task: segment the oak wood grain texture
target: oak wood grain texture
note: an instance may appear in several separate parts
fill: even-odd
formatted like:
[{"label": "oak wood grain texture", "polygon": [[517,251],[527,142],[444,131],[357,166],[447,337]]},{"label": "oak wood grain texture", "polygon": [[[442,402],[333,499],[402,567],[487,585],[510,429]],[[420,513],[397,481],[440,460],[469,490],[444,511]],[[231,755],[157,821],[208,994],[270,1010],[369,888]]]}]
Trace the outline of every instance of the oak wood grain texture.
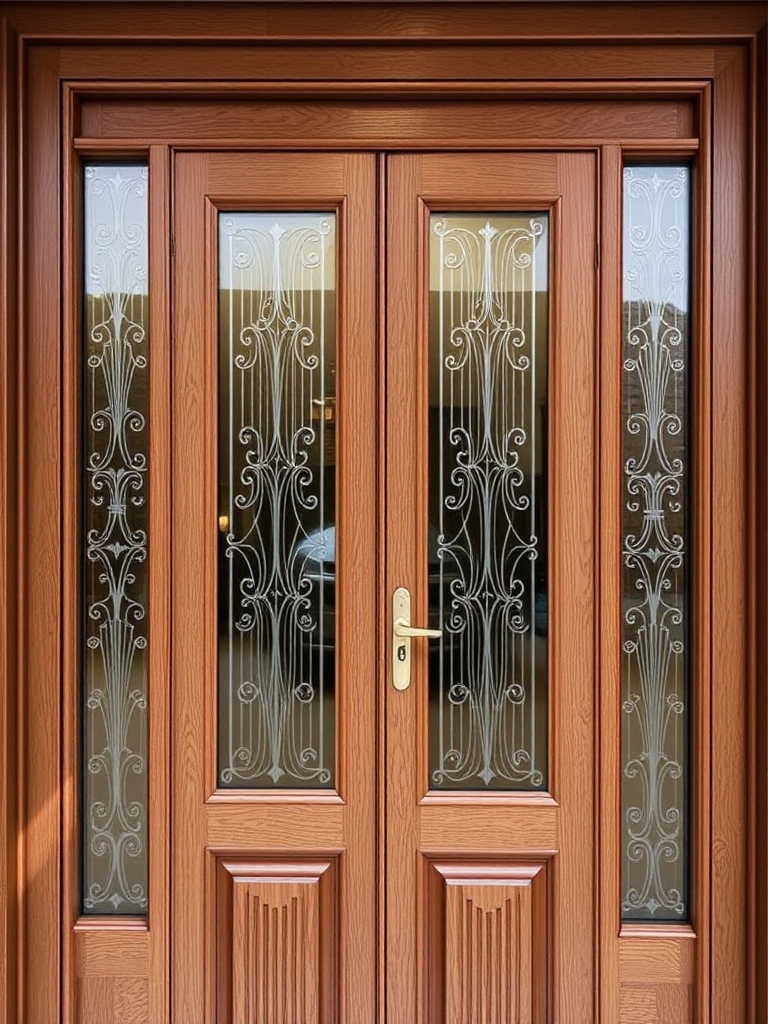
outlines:
[{"label": "oak wood grain texture", "polygon": [[[667,926],[661,925],[655,928],[647,925],[637,929],[637,936],[630,935],[632,928],[623,928],[618,945],[619,953],[618,985],[614,990],[618,997],[620,1024],[634,1024],[644,1012],[647,1024],[687,1024],[696,1019],[708,1019],[708,1008],[704,1017],[697,1016],[696,1005],[701,1002],[696,981],[701,978],[701,967],[696,958],[706,961],[709,950],[691,928]],[[682,934],[667,934],[673,930]]]},{"label": "oak wood grain texture", "polygon": [[676,985],[664,985],[630,984],[622,987],[621,993],[620,1010],[622,1024],[688,1024],[692,1020],[693,1006],[690,990]]},{"label": "oak wood grain texture", "polygon": [[550,788],[559,806],[488,806],[486,800],[474,807],[471,793],[448,802],[419,804],[426,791],[426,692],[424,660],[416,661],[411,689],[400,693],[388,686],[388,991],[390,1016],[404,1024],[430,1019],[423,1010],[433,988],[424,952],[435,919],[429,908],[428,885],[420,875],[413,854],[437,851],[476,858],[490,849],[523,858],[543,849],[558,853],[552,873],[552,955],[549,964],[549,1012],[560,1020],[582,1024],[593,1019],[594,921],[594,819],[592,782],[594,767],[594,492],[595,300],[596,162],[593,154],[446,155],[391,157],[388,185],[389,234],[388,281],[388,576],[387,591],[404,584],[414,595],[414,622],[426,617],[423,573],[418,572],[425,546],[426,472],[426,325],[424,227],[430,209],[544,208],[552,211],[550,435],[551,624],[550,664],[551,736]]},{"label": "oak wood grain texture", "polygon": [[76,1013],[78,1021],[98,1023],[112,1021],[122,1024],[142,1024],[149,1019],[149,1000],[147,979],[96,976],[78,979]]},{"label": "oak wood grain texture", "polygon": [[[377,157],[377,204],[378,210],[377,285],[377,418],[376,423],[378,436],[377,457],[377,541],[376,560],[378,597],[377,606],[377,652],[386,652],[389,645],[386,561],[387,452],[387,352],[382,340],[386,338],[387,298],[388,207],[387,192],[387,155],[381,152]],[[376,708],[378,741],[376,769],[377,829],[377,997],[376,1008],[377,1020],[385,1020],[387,1011],[386,880],[386,832],[387,812],[386,791],[388,770],[386,739],[386,726],[388,666],[385,655],[379,657],[376,678],[378,697]]]},{"label": "oak wood grain texture", "polygon": [[[647,76],[647,50],[641,45],[624,44],[611,46],[532,44],[443,45],[439,47],[414,41],[401,46],[389,44],[384,52],[377,47],[345,45],[340,40],[328,38],[321,47],[301,45],[300,58],[295,45],[274,41],[266,45],[230,45],[223,51],[214,45],[199,43],[182,48],[160,44],[146,50],[146,62],[138,69],[133,49],[118,41],[104,49],[70,44],[62,49],[62,71],[68,79],[97,79],[104,82],[148,79],[159,82],[207,79],[240,82],[284,81],[286,67],[302,67],[301,78],[330,82],[361,81],[443,82],[478,79],[478,62],[482,62],[482,78],[492,82],[541,81],[541,67],[549,65],[547,78],[562,83],[584,77],[584,68],[592,62],[596,78],[629,81]],[[658,44],[654,49],[654,64],[657,78],[706,79],[714,72],[714,46]]]},{"label": "oak wood grain texture", "polygon": [[137,100],[131,95],[110,100],[98,99],[83,101],[81,130],[83,136],[108,140],[129,138],[140,123],[143,136],[150,140],[175,142],[192,139],[231,139],[257,143],[264,139],[289,141],[306,138],[319,147],[333,140],[335,147],[380,148],[382,141],[398,139],[401,146],[423,144],[427,124],[430,139],[473,139],[475,147],[504,138],[526,139],[653,138],[688,138],[696,133],[691,101],[626,99],[621,105],[607,100],[509,100],[495,102],[492,118],[488,116],[487,100],[472,100],[465,95],[451,102],[435,99],[422,104],[377,98],[358,101],[338,98],[319,103],[308,99],[262,101],[227,99]]},{"label": "oak wood grain texture", "polygon": [[111,928],[95,925],[84,917],[74,932],[76,972],[81,982],[90,977],[123,977],[148,978],[151,944],[149,933],[144,929],[131,931],[118,920],[113,921]]},{"label": "oak wood grain texture", "polygon": [[600,840],[595,810],[596,680],[595,620],[597,612],[596,575],[596,491],[597,297],[594,250],[597,227],[596,157],[591,154],[558,156],[558,183],[561,194],[553,243],[553,258],[550,393],[550,592],[551,610],[550,684],[553,793],[562,805],[558,824],[560,852],[553,871],[554,959],[553,975],[560,988],[560,1001],[553,1005],[563,1022],[594,1020],[594,979],[596,896],[594,873],[594,844]]},{"label": "oak wood grain texture", "polygon": [[218,942],[227,959],[220,958],[224,975],[220,980],[221,996],[218,1005],[217,1024],[324,1024],[338,1019],[338,940],[339,918],[337,861],[236,861],[220,857],[217,867]]},{"label": "oak wood grain texture", "polygon": [[[173,831],[172,887],[177,893],[206,892],[205,848],[226,847],[258,860],[259,850],[344,849],[341,875],[339,961],[341,992],[332,1021],[353,1022],[373,1018],[375,995],[375,639],[376,579],[356,568],[367,563],[375,549],[376,439],[368,418],[375,405],[375,159],[367,156],[262,154],[178,154],[175,167],[174,410],[174,596]],[[215,584],[216,477],[215,462],[217,307],[215,271],[216,205],[274,209],[338,207],[339,297],[337,360],[338,402],[337,487],[337,787],[343,803],[305,794],[302,804],[288,794],[284,804],[273,791],[261,803],[254,794],[239,803],[234,793],[225,801],[215,794],[216,593]],[[174,1023],[215,1020],[216,964],[206,942],[209,905],[179,896],[173,906]]]},{"label": "oak wood grain texture", "polygon": [[0,785],[0,1021],[17,1019],[17,956],[18,902],[16,898],[17,879],[18,791],[17,708],[18,627],[18,514],[18,369],[18,312],[16,301],[18,282],[18,212],[15,207],[18,184],[15,142],[18,128],[17,75],[17,40],[6,19],[0,17],[0,67],[6,70],[0,78],[0,653]]},{"label": "oak wood grain texture", "polygon": [[148,990],[149,1022],[160,1024],[170,1021],[170,855],[171,841],[170,794],[171,662],[171,583],[173,568],[171,557],[172,505],[171,456],[171,209],[171,171],[169,147],[157,145],[149,150],[149,321],[151,356],[149,375],[149,414],[151,425],[149,439],[149,537],[148,635],[149,651],[147,688],[150,708],[148,726],[148,871],[149,983]]},{"label": "oak wood grain texture", "polygon": [[20,891],[24,900],[19,952],[24,969],[19,1015],[24,1023],[59,1024],[61,859],[61,644],[59,603],[61,582],[60,539],[61,510],[59,453],[61,408],[59,247],[61,218],[58,184],[59,119],[57,105],[49,100],[58,94],[57,51],[40,48],[28,52],[22,72],[28,122],[25,133],[25,163],[21,229],[23,243],[20,262],[23,276],[20,303],[22,314],[18,343],[23,394],[20,459],[23,475],[19,495],[20,600],[19,734],[21,795],[19,848],[20,854]]},{"label": "oak wood grain texture", "polygon": [[[492,803],[480,794],[476,803],[457,796],[450,803],[420,804],[420,834],[423,847],[432,850],[439,850],[454,845],[460,848],[477,842],[477,837],[482,836],[482,849],[489,850],[507,847],[512,835],[523,849],[554,850],[559,844],[559,808],[550,806],[541,807],[529,806],[523,802],[516,806],[506,806],[500,802]],[[489,822],[493,822],[493,828],[488,828]]]},{"label": "oak wood grain texture", "polygon": [[635,938],[625,937],[620,944],[620,967],[622,986],[626,983],[662,984],[667,985],[678,983],[689,986],[693,983],[695,972],[695,937],[693,932],[683,937],[665,937],[662,929],[656,929],[656,935],[649,930],[644,936]]},{"label": "oak wood grain texture", "polygon": [[712,889],[711,924],[712,952],[710,962],[712,1024],[736,1024],[746,1018],[746,995],[743,971],[746,955],[747,732],[746,728],[747,628],[746,415],[747,306],[748,302],[747,231],[745,212],[748,208],[746,79],[746,54],[739,50],[725,58],[714,79],[713,100],[712,250],[714,262],[712,285],[712,599],[711,611],[712,705],[711,756],[712,813],[711,854]]},{"label": "oak wood grain texture", "polygon": [[768,332],[768,197],[762,183],[768,182],[768,27],[764,26],[758,35],[755,46],[754,91],[755,98],[754,121],[756,136],[753,149],[754,169],[754,202],[755,212],[753,246],[755,269],[756,322],[753,343],[753,359],[755,388],[752,425],[754,444],[753,478],[755,489],[753,521],[754,566],[757,566],[754,617],[755,657],[752,684],[755,704],[752,727],[754,739],[754,759],[751,770],[753,831],[754,840],[751,879],[753,888],[752,907],[752,958],[753,1020],[763,1020],[768,1016],[768,816],[765,812],[768,801],[768,693],[759,681],[768,677],[768,510],[768,349],[765,343]]},{"label": "oak wood grain texture", "polygon": [[300,804],[289,796],[283,803],[271,792],[268,799],[261,800],[257,797],[243,800],[240,804],[235,803],[236,797],[232,796],[226,803],[207,804],[205,835],[206,844],[213,847],[241,844],[246,847],[253,842],[253,835],[258,834],[262,847],[271,849],[287,847],[305,850],[320,847],[336,847],[344,842],[348,827],[348,812],[346,807],[338,805],[330,806],[320,802],[314,804],[311,797],[306,797]]},{"label": "oak wood grain texture", "polygon": [[[623,37],[656,38],[680,37],[698,40],[709,35],[735,37],[756,32],[764,22],[764,7],[756,2],[698,5],[701,10],[690,10],[690,4],[669,4],[657,0],[639,7],[633,3],[566,4],[562,3],[465,3],[341,3],[331,10],[314,3],[264,3],[246,9],[237,3],[215,7],[196,6],[181,20],[177,3],[156,4],[132,30],[141,39],[246,39],[254,43],[276,39],[304,38],[318,42],[337,37],[366,41],[405,41],[412,43],[425,39],[504,40],[548,38],[558,40],[600,40],[606,43]],[[130,23],[124,11],[104,4],[99,11],[99,27],[95,30],[92,3],[61,4],[41,9],[34,4],[7,4],[8,17],[28,34],[78,39],[124,36]]]}]

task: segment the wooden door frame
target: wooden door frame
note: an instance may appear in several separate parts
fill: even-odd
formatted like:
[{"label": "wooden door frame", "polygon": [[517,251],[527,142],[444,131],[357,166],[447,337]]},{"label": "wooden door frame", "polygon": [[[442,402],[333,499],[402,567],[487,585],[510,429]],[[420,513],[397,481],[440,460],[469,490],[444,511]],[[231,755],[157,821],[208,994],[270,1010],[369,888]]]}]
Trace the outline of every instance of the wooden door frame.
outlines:
[{"label": "wooden door frame", "polygon": [[[712,170],[699,227],[714,234],[711,268],[702,268],[700,288],[712,288],[711,318],[699,330],[714,339],[697,418],[714,439],[699,493],[712,494],[713,514],[699,516],[699,543],[713,542],[711,567],[702,567],[701,586],[712,628],[711,643],[698,645],[699,664],[716,667],[716,685],[706,690],[719,740],[748,786],[734,798],[724,757],[710,761],[712,812],[699,826],[700,876],[707,879],[710,847],[716,904],[709,927],[720,951],[698,980],[698,1020],[715,1024],[765,1021],[768,1010],[768,703],[764,682],[768,665],[768,257],[768,13],[765,2],[717,3],[544,0],[538,3],[273,3],[255,4],[1,3],[2,145],[0,179],[0,467],[0,647],[3,659],[0,710],[0,992],[5,992],[0,1021],[47,1024],[70,1019],[74,964],[103,956],[116,932],[92,924],[71,946],[49,909],[64,904],[63,919],[75,918],[71,855],[60,873],[71,830],[75,795],[60,773],[72,760],[74,646],[61,599],[76,581],[70,543],[72,486],[65,470],[74,457],[73,341],[78,323],[70,302],[73,268],[61,264],[59,234],[68,248],[76,239],[73,193],[58,186],[68,180],[75,147],[82,154],[148,154],[160,182],[168,179],[161,141],[136,128],[128,139],[116,129],[115,113],[140,95],[201,101],[214,96],[301,104],[322,93],[329,104],[375,100],[458,102],[457,97],[557,101],[666,95],[692,98],[700,124],[705,167]],[[167,946],[167,906],[158,908],[148,948],[139,926],[132,956],[149,961],[155,1005],[167,1007],[167,987],[161,977]],[[622,143],[637,157],[665,149],[644,138],[617,137],[606,159],[620,160]],[[167,701],[156,701],[156,757],[167,750]],[[320,138],[302,137],[301,147],[351,145],[339,125]],[[168,337],[165,294],[152,298],[159,337]],[[605,992],[600,1005],[605,1024],[619,1020],[618,996]],[[161,879],[167,876],[167,843],[154,842],[153,871]],[[248,127],[239,136],[207,134],[205,144],[248,145]],[[160,681],[167,671],[167,638],[160,633],[154,655]],[[163,835],[169,797],[162,786],[152,818]],[[562,145],[563,138],[516,137],[523,147]],[[434,145],[477,145],[454,130],[451,139],[419,140]],[[602,400],[615,400],[616,376],[603,376]],[[161,438],[169,426],[161,399],[153,406]],[[96,134],[83,137],[77,124],[86,107]],[[709,599],[709,570],[728,585]],[[746,925],[728,910],[733,903],[750,908]],[[604,781],[603,808],[610,810],[616,792]],[[370,148],[393,145],[383,126]],[[29,962],[49,984],[34,982],[24,970]],[[162,517],[158,517],[159,550],[168,550]],[[618,196],[608,197],[603,212],[618,214]],[[616,479],[618,465],[603,463],[604,479]],[[603,955],[618,959],[618,943],[608,940]],[[679,136],[665,144],[669,155],[681,152]],[[618,491],[608,482],[602,497],[617,501]],[[61,301],[42,304],[35,297],[53,292]],[[152,214],[164,224],[164,203],[156,202]],[[296,68],[294,81],[284,82],[285,63]],[[606,319],[616,297],[603,292]],[[168,265],[166,242],[154,257]],[[744,987],[736,965],[746,962]],[[286,145],[278,136],[259,145]]]}]

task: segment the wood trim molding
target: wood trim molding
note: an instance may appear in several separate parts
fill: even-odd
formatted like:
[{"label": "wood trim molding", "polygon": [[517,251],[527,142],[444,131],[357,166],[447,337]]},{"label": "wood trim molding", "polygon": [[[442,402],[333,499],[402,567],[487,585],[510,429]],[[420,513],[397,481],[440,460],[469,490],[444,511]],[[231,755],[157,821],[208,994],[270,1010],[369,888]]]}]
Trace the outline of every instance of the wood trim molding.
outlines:
[{"label": "wood trim molding", "polygon": [[176,3],[136,4],[142,13],[139,25],[128,14],[129,4],[81,2],[52,4],[6,3],[7,14],[27,37],[61,43],[117,37],[141,42],[147,39],[223,42],[240,39],[268,44],[297,41],[323,46],[335,35],[360,44],[429,40],[474,43],[479,41],[550,40],[568,44],[582,40],[603,42],[634,37],[655,42],[668,38],[687,39],[745,40],[759,31],[764,21],[764,6],[754,0],[738,0],[728,3],[666,3],[661,0],[639,4],[630,0],[599,0],[590,4],[561,0],[553,19],[553,0],[473,3],[466,0],[377,3],[355,0],[332,4],[276,0],[248,5],[217,5],[195,2],[180,22]]},{"label": "wood trim molding", "polygon": [[17,740],[18,713],[16,680],[20,678],[18,592],[18,546],[20,488],[18,482],[21,410],[19,406],[19,349],[9,341],[18,333],[18,266],[15,257],[18,246],[17,198],[19,193],[17,138],[19,121],[19,100],[17,85],[16,37],[6,18],[0,19],[0,65],[4,70],[0,86],[0,650],[0,773],[3,781],[0,785],[0,1021],[16,1020],[17,990],[17,965],[15,953],[19,922],[17,893],[19,870],[17,837],[18,833],[20,777],[16,769],[18,755]]},{"label": "wood trim molding", "polygon": [[749,812],[751,827],[748,870],[751,886],[748,944],[750,960],[750,1020],[761,1021],[768,1019],[768,812],[768,695],[765,684],[768,671],[768,486],[768,189],[765,185],[768,180],[768,26],[764,26],[752,43],[750,85],[753,103],[751,152],[752,174],[750,259],[754,266],[749,377],[755,382],[750,404],[751,494],[750,564],[756,568],[751,580],[750,648],[750,793]]}]

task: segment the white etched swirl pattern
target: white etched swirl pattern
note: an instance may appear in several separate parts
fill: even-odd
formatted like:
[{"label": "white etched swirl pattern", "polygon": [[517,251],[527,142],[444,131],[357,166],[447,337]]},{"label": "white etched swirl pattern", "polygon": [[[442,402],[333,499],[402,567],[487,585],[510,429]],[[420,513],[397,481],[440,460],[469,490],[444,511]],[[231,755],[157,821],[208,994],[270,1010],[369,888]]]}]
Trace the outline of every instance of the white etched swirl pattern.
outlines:
[{"label": "white etched swirl pattern", "polygon": [[622,738],[622,913],[625,920],[681,920],[687,913],[686,759],[687,727],[686,587],[687,381],[689,258],[689,170],[684,167],[627,167],[624,172],[624,322],[622,403],[624,412],[623,609]]},{"label": "white etched swirl pattern", "polygon": [[545,574],[546,502],[545,498],[547,359],[547,216],[526,214],[490,216],[458,214],[431,218],[430,398],[430,514],[429,579],[431,618],[437,618],[444,635],[430,653],[430,783],[439,788],[537,789],[546,785],[546,605]]},{"label": "white etched swirl pattern", "polygon": [[147,910],[146,817],[146,755],[147,715],[145,614],[147,541],[146,524],[147,429],[145,418],[147,391],[147,167],[92,165],[85,168],[85,298],[86,356],[84,397],[86,433],[84,467],[85,506],[84,581],[85,619],[84,684],[85,844],[83,910],[90,914],[141,913]]},{"label": "white etched swirl pattern", "polygon": [[330,787],[333,779],[333,711],[335,544],[335,385],[335,220],[333,214],[280,214],[239,213],[219,215],[221,329],[219,455],[224,510],[220,547],[219,777],[222,787]]}]

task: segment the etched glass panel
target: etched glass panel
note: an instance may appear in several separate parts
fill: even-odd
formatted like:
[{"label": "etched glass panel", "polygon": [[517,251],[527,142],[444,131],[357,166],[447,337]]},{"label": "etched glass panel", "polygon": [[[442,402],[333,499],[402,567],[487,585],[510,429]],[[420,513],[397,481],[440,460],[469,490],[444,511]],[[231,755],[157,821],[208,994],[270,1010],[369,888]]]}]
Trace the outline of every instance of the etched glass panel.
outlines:
[{"label": "etched glass panel", "polygon": [[689,250],[690,171],[681,166],[633,167],[624,169],[623,262],[623,376],[622,389],[624,492],[623,506],[622,837],[622,913],[624,920],[684,920],[688,914],[688,761],[687,548],[688,526],[688,379],[690,259]]},{"label": "etched glass panel", "polygon": [[430,735],[430,786],[441,789],[541,790],[547,783],[547,412],[548,219],[545,213],[431,215],[430,222],[429,400],[429,498],[428,551],[429,625],[442,629],[442,638],[429,644]]},{"label": "etched glass panel", "polygon": [[218,765],[221,787],[282,788],[333,787],[334,778],[335,588],[336,556],[335,507],[336,348],[335,215],[322,213],[225,213],[219,217],[220,350],[219,383],[219,675]]},{"label": "etched glass panel", "polygon": [[82,909],[85,914],[145,914],[147,907],[147,667],[146,628],[147,594],[147,312],[147,166],[88,165],[85,169],[84,215],[85,257],[83,414],[84,420],[83,499],[83,689],[84,871]]}]

